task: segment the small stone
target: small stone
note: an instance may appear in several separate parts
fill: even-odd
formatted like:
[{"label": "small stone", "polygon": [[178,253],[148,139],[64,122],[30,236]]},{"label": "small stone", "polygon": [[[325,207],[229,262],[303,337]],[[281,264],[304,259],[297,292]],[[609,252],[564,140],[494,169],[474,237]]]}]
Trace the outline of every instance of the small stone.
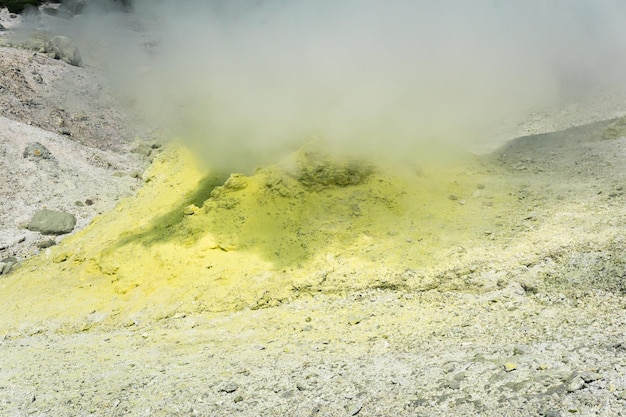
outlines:
[{"label": "small stone", "polygon": [[236,383],[231,383],[228,383],[222,387],[219,391],[221,392],[232,393],[236,391],[239,387]]},{"label": "small stone", "polygon": [[448,198],[453,201],[459,200],[458,199],[458,197],[456,195],[452,194],[448,196]]},{"label": "small stone", "polygon": [[459,380],[454,380],[447,383],[447,387],[454,390],[457,390],[461,388],[461,381]]},{"label": "small stone", "polygon": [[45,249],[55,245],[56,243],[54,239],[48,239],[36,243],[36,246],[41,249]]},{"label": "small stone", "polygon": [[579,376],[577,376],[571,380],[567,387],[567,391],[570,392],[574,392],[579,390],[583,388],[585,384],[585,381]]},{"label": "small stone", "polygon": [[0,275],[5,275],[9,274],[15,264],[17,264],[17,258],[13,257],[9,257],[2,259],[0,262]]},{"label": "small stone", "polygon": [[193,215],[199,212],[201,210],[196,205],[192,204],[186,206],[183,211],[183,214],[188,216]]},{"label": "small stone", "polygon": [[580,374],[579,375],[580,379],[581,377],[585,383],[588,383],[601,379],[601,375],[598,374],[594,372],[588,371],[587,371]]},{"label": "small stone", "polygon": [[362,402],[358,402],[350,409],[349,414],[350,416],[354,416],[356,415],[362,410],[363,404]]},{"label": "small stone", "polygon": [[528,351],[528,347],[529,346],[525,345],[517,344],[519,345],[515,345],[513,351],[514,355],[523,355],[527,353]]},{"label": "small stone", "polygon": [[443,371],[446,373],[450,373],[454,371],[456,368],[455,364],[453,363],[448,363],[443,367]]},{"label": "small stone", "polygon": [[48,149],[38,142],[34,142],[27,144],[23,153],[23,157],[34,161],[39,160],[45,159],[49,159],[54,160],[54,159]]},{"label": "small stone", "polygon": [[466,379],[466,373],[464,372],[460,372],[453,376],[453,380],[458,381],[462,381]]},{"label": "small stone", "polygon": [[516,364],[511,362],[506,362],[503,367],[506,373],[507,372],[511,372],[517,369],[517,365]]},{"label": "small stone", "polygon": [[555,409],[549,409],[542,415],[545,417],[561,417],[561,412]]},{"label": "small stone", "polygon": [[239,395],[235,397],[233,401],[236,403],[242,402],[243,400],[243,396]]},{"label": "small stone", "polygon": [[150,156],[152,152],[152,148],[149,144],[145,143],[141,143],[137,145],[137,146],[130,150],[130,152],[138,154],[147,158],[148,157]]}]

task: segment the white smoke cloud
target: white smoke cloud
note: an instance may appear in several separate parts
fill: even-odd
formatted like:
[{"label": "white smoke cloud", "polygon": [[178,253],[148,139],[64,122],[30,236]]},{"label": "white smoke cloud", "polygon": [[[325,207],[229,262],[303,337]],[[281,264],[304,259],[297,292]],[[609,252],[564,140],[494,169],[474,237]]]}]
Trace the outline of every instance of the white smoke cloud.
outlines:
[{"label": "white smoke cloud", "polygon": [[433,142],[463,144],[479,139],[485,128],[514,113],[573,99],[601,88],[623,88],[626,65],[626,4],[620,1],[570,0],[565,1],[431,0],[310,0],[170,1],[136,0],[130,15],[89,5],[83,15],[64,24],[64,30],[73,32],[97,58],[146,117],[193,144],[211,165],[229,169],[251,169],[316,135],[342,150],[388,156],[407,155]]}]

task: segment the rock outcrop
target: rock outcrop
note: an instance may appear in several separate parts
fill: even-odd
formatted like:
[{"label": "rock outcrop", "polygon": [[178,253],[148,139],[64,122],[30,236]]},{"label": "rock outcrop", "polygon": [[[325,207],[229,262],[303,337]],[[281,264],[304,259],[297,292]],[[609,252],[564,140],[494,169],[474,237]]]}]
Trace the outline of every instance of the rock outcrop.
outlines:
[{"label": "rock outcrop", "polygon": [[29,230],[39,232],[45,235],[60,235],[70,233],[74,228],[76,224],[76,217],[70,213],[59,211],[43,209],[35,213],[30,223],[27,228]]},{"label": "rock outcrop", "polygon": [[74,44],[71,39],[65,36],[55,36],[48,41],[45,48],[46,53],[51,54],[55,59],[59,59],[71,65],[82,67],[82,58],[78,49]]}]

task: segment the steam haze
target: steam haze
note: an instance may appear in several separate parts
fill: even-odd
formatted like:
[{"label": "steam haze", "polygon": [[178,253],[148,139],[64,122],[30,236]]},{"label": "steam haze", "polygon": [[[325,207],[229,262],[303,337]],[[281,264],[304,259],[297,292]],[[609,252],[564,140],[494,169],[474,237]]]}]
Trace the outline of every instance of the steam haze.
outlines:
[{"label": "steam haze", "polygon": [[626,4],[620,1],[533,1],[306,0],[240,1],[136,1],[130,15],[89,1],[84,15],[64,23],[63,29],[88,46],[100,64],[106,67],[122,92],[131,98],[147,120],[166,127],[171,134],[188,141],[212,167],[246,170],[277,158],[315,135],[341,151],[390,157],[405,156],[436,143],[464,145],[480,139],[486,128],[510,115],[584,96],[604,88],[622,89],[626,72]]}]

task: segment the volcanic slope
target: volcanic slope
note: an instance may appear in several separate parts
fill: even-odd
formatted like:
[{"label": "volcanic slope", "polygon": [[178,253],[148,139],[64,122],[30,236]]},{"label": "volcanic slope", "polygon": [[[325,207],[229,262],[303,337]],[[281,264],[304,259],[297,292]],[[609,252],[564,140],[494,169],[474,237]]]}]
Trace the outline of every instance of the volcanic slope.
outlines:
[{"label": "volcanic slope", "polygon": [[[592,253],[591,258],[620,256],[620,248],[624,231],[615,225],[624,219],[623,196],[624,173],[619,167],[625,151],[621,120],[612,120],[553,134],[521,138],[486,157],[460,155],[443,164],[422,164],[418,166],[379,166],[366,161],[333,157],[311,143],[285,160],[258,170],[252,175],[214,173],[202,166],[185,147],[174,142],[144,174],[145,185],[136,196],[120,202],[116,209],[95,219],[86,229],[28,261],[2,281],[1,301],[5,307],[0,324],[3,331],[35,332],[42,327],[63,332],[85,330],[95,326],[117,326],[161,319],[179,314],[214,313],[275,306],[305,295],[377,288],[411,292],[431,290],[489,291],[507,284],[507,271],[557,262],[567,266],[572,253]],[[571,282],[540,274],[515,274],[524,288],[534,291],[549,286],[570,287]],[[611,277],[596,284],[612,290],[620,284]]]}]

